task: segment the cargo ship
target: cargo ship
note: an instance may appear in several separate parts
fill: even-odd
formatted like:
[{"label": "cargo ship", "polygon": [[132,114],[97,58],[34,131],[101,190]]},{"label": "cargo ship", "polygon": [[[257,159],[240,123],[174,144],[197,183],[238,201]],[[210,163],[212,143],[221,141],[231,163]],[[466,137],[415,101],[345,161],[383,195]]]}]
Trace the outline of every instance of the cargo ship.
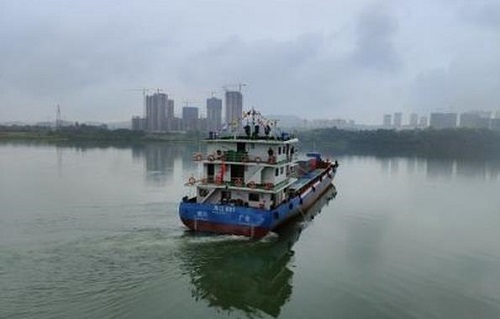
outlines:
[{"label": "cargo ship", "polygon": [[202,165],[202,177],[191,176],[185,184],[194,188],[195,193],[190,196],[184,196],[179,206],[180,219],[187,228],[194,231],[247,236],[254,238],[262,238],[295,216],[304,212],[315,203],[322,194],[331,186],[338,167],[337,161],[322,158],[319,152],[309,152],[301,159],[298,150],[298,138],[279,129],[276,122],[265,118],[257,111],[251,110],[244,113],[229,132],[210,132],[206,141],[206,153],[195,153],[192,158]]},{"label": "cargo ship", "polygon": [[223,311],[227,314],[232,313],[231,317],[262,318],[264,313],[274,318],[278,318],[284,305],[292,299],[294,268],[293,257],[295,253],[293,247],[300,237],[303,231],[313,224],[312,219],[319,221],[318,215],[325,206],[335,197],[336,189],[332,184],[303,215],[296,216],[293,220],[275,230],[278,236],[256,242],[249,242],[228,237],[220,240],[203,240],[199,241],[194,238],[183,238],[182,252],[180,256],[183,273],[188,274],[191,284],[191,294],[196,302],[204,301],[208,303],[219,311]]}]

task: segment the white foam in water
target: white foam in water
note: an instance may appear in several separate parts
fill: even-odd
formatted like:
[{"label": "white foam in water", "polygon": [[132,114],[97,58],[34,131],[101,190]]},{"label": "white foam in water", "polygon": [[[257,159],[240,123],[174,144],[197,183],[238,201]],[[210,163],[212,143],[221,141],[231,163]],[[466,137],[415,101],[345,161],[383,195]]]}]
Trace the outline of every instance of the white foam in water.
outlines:
[{"label": "white foam in water", "polygon": [[252,239],[246,236],[232,235],[222,235],[207,233],[196,233],[191,236],[187,237],[189,242],[202,243],[212,243],[216,242],[233,241],[248,241]]},{"label": "white foam in water", "polygon": [[260,239],[260,241],[265,242],[270,242],[275,240],[280,237],[279,236],[277,233],[270,231],[264,237]]}]

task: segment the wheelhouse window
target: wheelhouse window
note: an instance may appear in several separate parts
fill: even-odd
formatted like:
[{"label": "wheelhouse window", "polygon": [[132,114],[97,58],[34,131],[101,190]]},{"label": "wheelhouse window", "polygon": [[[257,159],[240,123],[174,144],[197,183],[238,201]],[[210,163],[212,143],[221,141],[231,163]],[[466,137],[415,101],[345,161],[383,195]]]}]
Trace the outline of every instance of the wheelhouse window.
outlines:
[{"label": "wheelhouse window", "polygon": [[279,176],[279,170],[277,167],[275,170],[275,176]]}]

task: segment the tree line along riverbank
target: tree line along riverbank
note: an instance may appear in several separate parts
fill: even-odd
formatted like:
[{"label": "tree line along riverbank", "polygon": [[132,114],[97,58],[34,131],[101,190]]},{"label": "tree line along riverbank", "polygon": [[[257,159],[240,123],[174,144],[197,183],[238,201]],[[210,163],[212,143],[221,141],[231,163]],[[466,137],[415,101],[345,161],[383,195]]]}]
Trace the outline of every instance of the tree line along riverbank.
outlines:
[{"label": "tree line along riverbank", "polygon": [[143,143],[152,141],[159,142],[178,142],[191,141],[199,139],[201,133],[197,132],[177,133],[147,133],[143,131],[134,131],[127,129],[119,129],[111,130],[101,126],[79,125],[78,127],[74,126],[53,129],[45,127],[33,126],[0,126],[0,140],[9,141],[28,141],[38,141],[48,143],[71,142],[90,142],[113,143]]},{"label": "tree line along riverbank", "polygon": [[[393,156],[401,155],[405,156],[446,157],[500,157],[500,131],[472,129],[450,129],[436,130],[432,129],[418,130],[369,130],[355,131],[326,128],[299,132],[299,137],[303,150],[314,149],[331,154],[345,154]],[[202,132],[149,133],[124,129],[110,130],[104,127],[81,125],[77,127],[66,127],[55,130],[46,127],[28,126],[0,126],[0,141],[28,141],[46,143],[75,143],[86,142],[106,144],[136,144],[152,142],[196,142],[206,137],[206,133]]]},{"label": "tree line along riverbank", "polygon": [[301,137],[301,142],[307,145],[312,145],[319,150],[332,152],[336,154],[347,154],[393,156],[399,155],[412,156],[435,157],[500,157],[500,131],[496,131],[484,129],[445,129],[437,130],[433,129],[415,130],[377,130],[349,131],[332,128],[330,129],[319,129],[308,132]]}]

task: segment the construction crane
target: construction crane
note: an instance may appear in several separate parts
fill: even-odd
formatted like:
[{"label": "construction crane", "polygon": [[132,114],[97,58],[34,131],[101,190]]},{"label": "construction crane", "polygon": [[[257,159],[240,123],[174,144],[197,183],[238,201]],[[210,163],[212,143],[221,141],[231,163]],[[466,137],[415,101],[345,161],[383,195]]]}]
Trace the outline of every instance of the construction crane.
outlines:
[{"label": "construction crane", "polygon": [[143,96],[146,96],[146,93],[154,90],[155,89],[147,88],[134,88],[132,89],[127,89],[124,91],[141,91],[143,92]]},{"label": "construction crane", "polygon": [[231,87],[238,87],[238,90],[241,94],[242,88],[243,87],[248,85],[245,83],[240,82],[240,83],[235,84],[231,84],[225,85],[223,87],[224,91],[229,91],[228,88]]},{"label": "construction crane", "polygon": [[137,88],[127,89],[124,91],[142,91],[144,99],[148,92],[159,93],[164,92],[166,91],[162,88],[148,88],[142,87],[144,88]]},{"label": "construction crane", "polygon": [[142,87],[144,88],[139,88],[127,89],[124,91],[142,91],[143,99],[143,111],[145,115],[146,113],[146,96],[148,92],[153,91],[154,91],[154,89],[148,88]]}]

